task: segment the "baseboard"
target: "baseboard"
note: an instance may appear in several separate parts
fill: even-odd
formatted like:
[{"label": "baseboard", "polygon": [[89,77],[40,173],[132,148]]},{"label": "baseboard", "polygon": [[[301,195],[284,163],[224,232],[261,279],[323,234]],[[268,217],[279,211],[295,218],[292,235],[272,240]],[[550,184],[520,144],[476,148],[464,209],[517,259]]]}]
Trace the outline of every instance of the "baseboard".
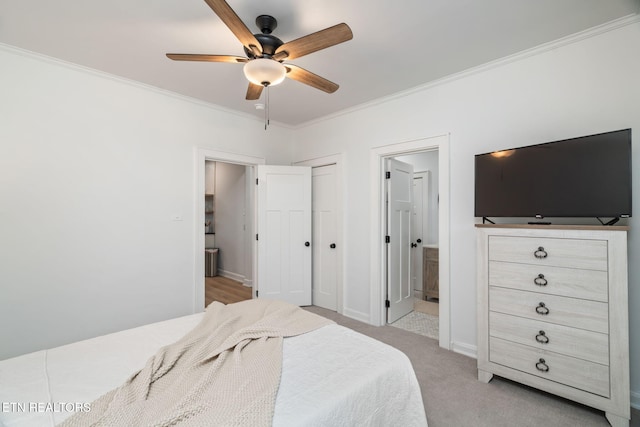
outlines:
[{"label": "baseboard", "polygon": [[228,271],[220,269],[218,269],[218,275],[227,278],[243,283],[244,283],[245,279],[245,276],[243,275]]},{"label": "baseboard", "polygon": [[630,394],[631,400],[631,407],[637,410],[640,410],[640,391],[635,391],[631,390]]},{"label": "baseboard", "polygon": [[360,321],[364,323],[368,323],[369,325],[370,321],[369,314],[346,308],[344,308],[342,315]]},{"label": "baseboard", "polygon": [[252,287],[253,285],[253,281],[250,279],[244,279],[243,284],[243,286],[248,287]]},{"label": "baseboard", "polygon": [[456,353],[464,355],[472,358],[477,359],[477,348],[478,347],[464,343],[451,342],[451,350]]}]

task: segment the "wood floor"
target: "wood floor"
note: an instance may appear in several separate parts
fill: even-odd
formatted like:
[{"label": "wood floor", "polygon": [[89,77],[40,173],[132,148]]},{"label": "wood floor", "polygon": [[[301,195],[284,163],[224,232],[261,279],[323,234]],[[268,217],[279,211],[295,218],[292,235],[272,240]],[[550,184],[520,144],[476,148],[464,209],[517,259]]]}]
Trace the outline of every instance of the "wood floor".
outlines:
[{"label": "wood floor", "polygon": [[248,287],[237,281],[221,276],[216,276],[212,277],[205,277],[205,307],[215,300],[225,304],[229,304],[253,298],[252,297],[252,288]]}]

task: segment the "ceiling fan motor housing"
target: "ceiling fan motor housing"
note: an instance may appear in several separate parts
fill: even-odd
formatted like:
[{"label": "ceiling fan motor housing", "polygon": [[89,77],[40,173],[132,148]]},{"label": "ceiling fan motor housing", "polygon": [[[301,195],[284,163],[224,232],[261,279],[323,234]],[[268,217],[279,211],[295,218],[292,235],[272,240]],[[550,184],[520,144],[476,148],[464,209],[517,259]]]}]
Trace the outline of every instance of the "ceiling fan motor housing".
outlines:
[{"label": "ceiling fan motor housing", "polygon": [[[263,57],[270,57],[274,55],[276,51],[283,43],[280,39],[272,35],[271,34],[277,26],[277,20],[273,17],[269,15],[261,15],[256,18],[256,24],[262,33],[254,34],[254,36],[262,46]],[[245,47],[244,50],[247,56],[252,59],[253,59],[258,57],[250,50]]]}]

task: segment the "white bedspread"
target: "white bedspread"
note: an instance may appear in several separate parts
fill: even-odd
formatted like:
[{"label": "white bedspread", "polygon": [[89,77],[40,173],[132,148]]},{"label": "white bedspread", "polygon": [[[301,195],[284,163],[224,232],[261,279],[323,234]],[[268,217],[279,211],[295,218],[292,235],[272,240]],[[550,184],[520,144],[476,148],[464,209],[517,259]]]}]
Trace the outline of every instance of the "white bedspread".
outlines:
[{"label": "white bedspread", "polygon": [[[284,340],[283,372],[276,402],[273,425],[277,427],[304,426],[427,426],[426,418],[418,383],[408,358],[398,350],[349,329],[336,325],[329,325],[312,332]],[[68,417],[72,407],[79,408],[119,385],[132,373],[144,366],[146,360],[162,346],[174,342],[198,324],[202,314],[198,314],[148,325],[6,360],[0,362],[0,422],[6,427],[53,426]]]}]

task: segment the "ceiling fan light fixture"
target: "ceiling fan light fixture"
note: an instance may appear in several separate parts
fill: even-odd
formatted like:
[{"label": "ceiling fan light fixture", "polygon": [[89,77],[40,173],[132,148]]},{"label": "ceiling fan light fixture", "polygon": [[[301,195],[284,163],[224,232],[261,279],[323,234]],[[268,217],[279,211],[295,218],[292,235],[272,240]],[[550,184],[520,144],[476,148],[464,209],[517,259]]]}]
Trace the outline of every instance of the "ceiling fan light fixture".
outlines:
[{"label": "ceiling fan light fixture", "polygon": [[284,80],[286,73],[286,68],[280,62],[267,58],[257,58],[246,63],[243,70],[246,77],[253,84],[265,86],[271,86],[279,84]]}]

